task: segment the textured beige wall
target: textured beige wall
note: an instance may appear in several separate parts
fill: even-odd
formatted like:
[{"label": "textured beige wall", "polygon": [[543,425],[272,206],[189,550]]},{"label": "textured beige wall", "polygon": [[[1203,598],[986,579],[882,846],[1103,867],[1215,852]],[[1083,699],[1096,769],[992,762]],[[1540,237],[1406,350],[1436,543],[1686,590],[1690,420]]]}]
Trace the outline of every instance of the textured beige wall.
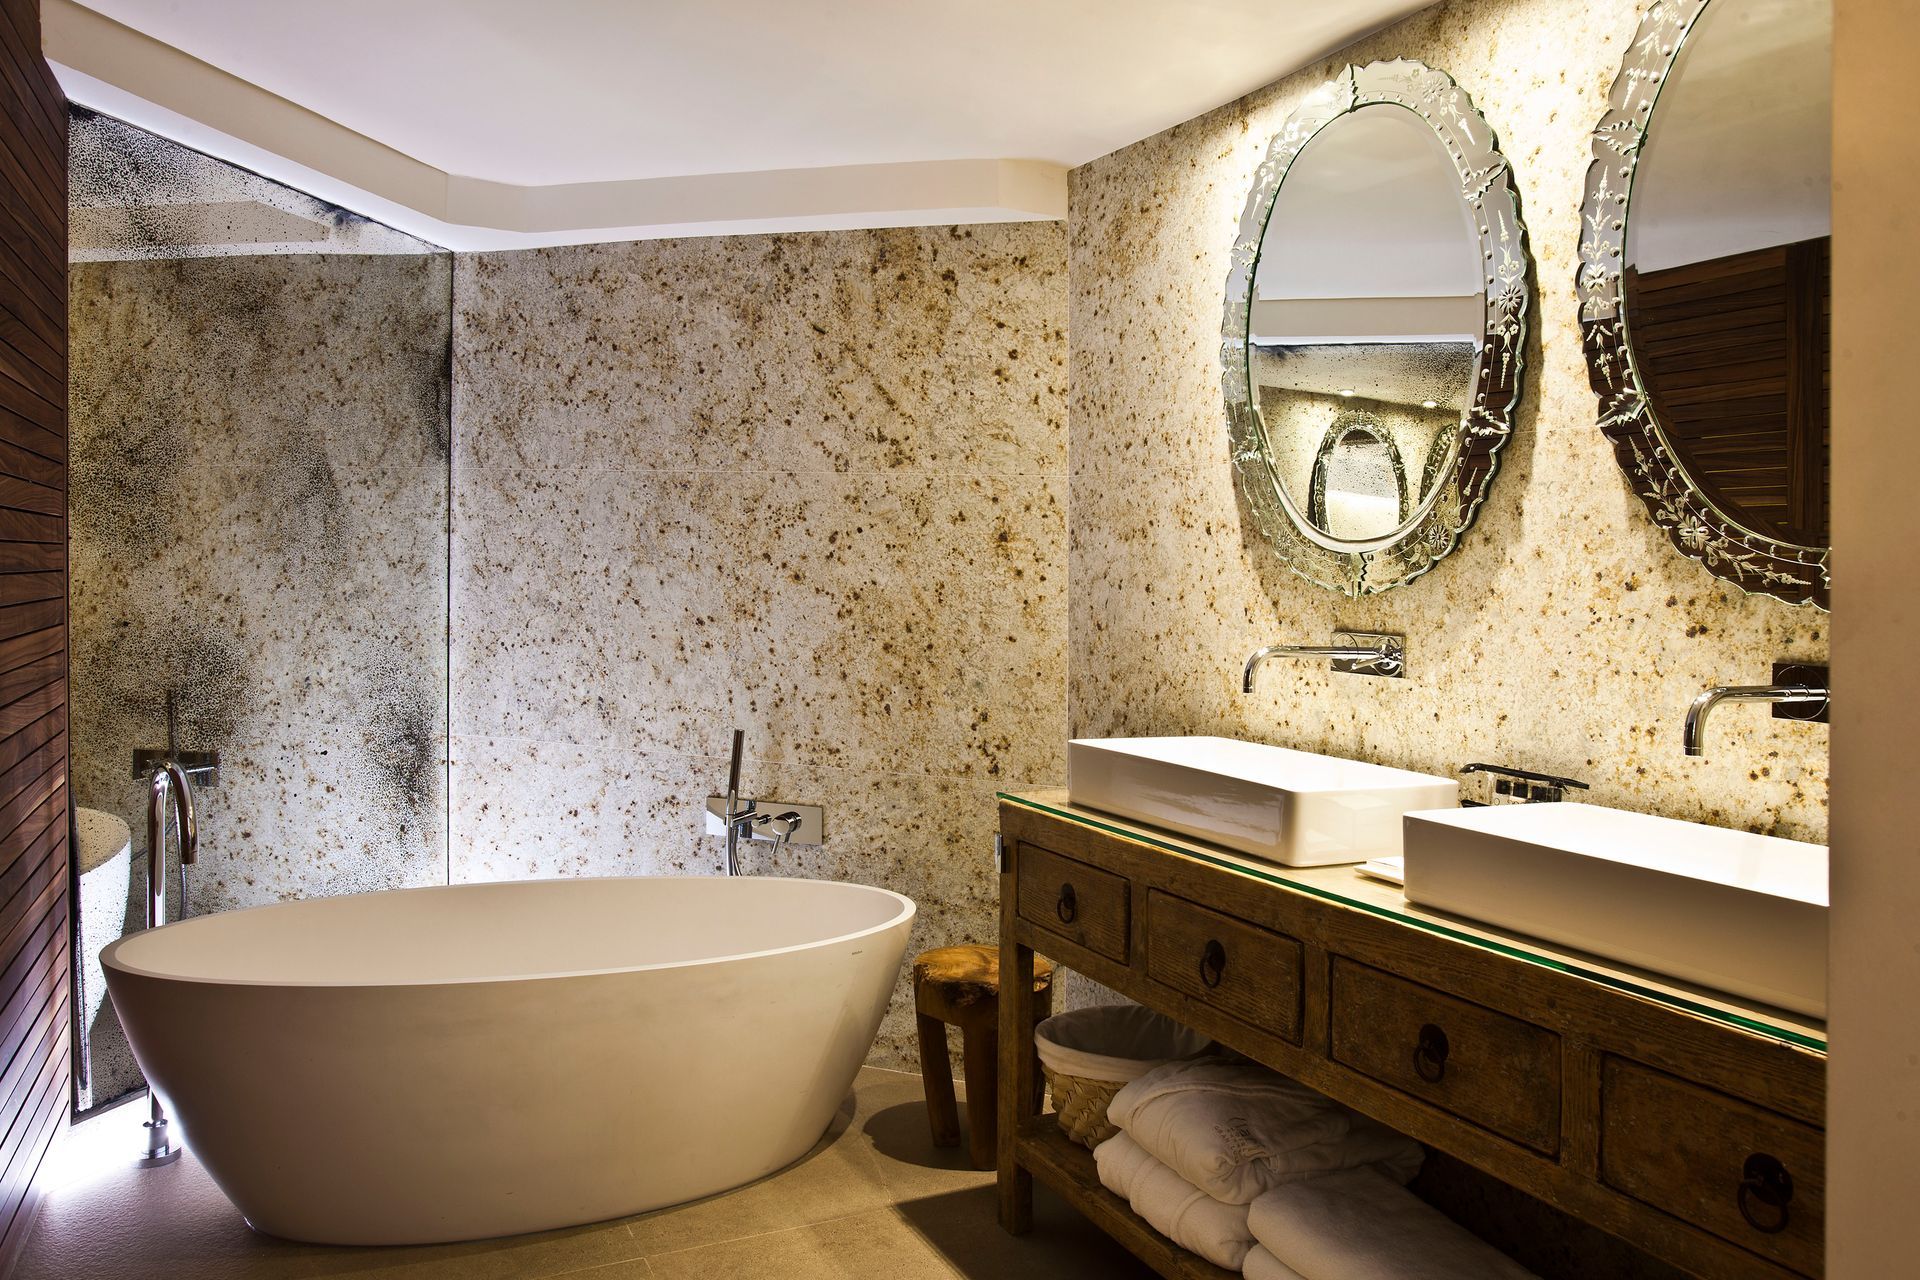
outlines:
[{"label": "textured beige wall", "polygon": [[1912,54],[1920,45],[1920,9],[1907,0],[1838,0],[1835,13],[1834,388],[1835,681],[1842,694],[1834,710],[1835,766],[1829,1130],[1829,1275],[1835,1280],[1876,1280],[1913,1274],[1920,1251],[1920,1224],[1912,1209],[1920,1194],[1920,1018],[1914,1014],[1920,988],[1920,830],[1906,798],[1914,794],[1915,725],[1920,722],[1920,679],[1914,671],[1920,602],[1910,583],[1914,547],[1920,540],[1920,505],[1914,502],[1914,477],[1920,474],[1920,438],[1913,416],[1913,360],[1908,336],[1920,272],[1913,259],[1920,223],[1920,177],[1912,164],[1912,122],[1920,113],[1920,86],[1913,77]]},{"label": "textured beige wall", "polygon": [[[747,795],[825,805],[829,842],[774,859],[750,848],[746,870],[846,879],[898,889],[920,904],[914,947],[996,938],[997,881],[991,858],[995,788],[1059,781],[1065,732],[1065,232],[1056,223],[646,242],[460,257],[456,290],[453,635],[453,876],[456,881],[549,875],[714,872],[720,843],[701,834],[703,797],[724,787],[730,728],[748,729]],[[901,1066],[913,1062],[911,1004],[896,998],[874,1060]]]},{"label": "textured beige wall", "polygon": [[[1219,732],[1449,774],[1470,759],[1504,762],[1586,778],[1601,803],[1821,841],[1826,833],[1826,728],[1776,722],[1751,708],[1720,712],[1708,760],[1683,758],[1679,732],[1687,701],[1705,685],[1764,681],[1774,658],[1820,659],[1827,650],[1827,615],[1742,595],[1671,551],[1615,467],[1584,372],[1573,285],[1587,142],[1640,11],[1628,0],[1479,0],[1438,5],[1253,95],[1073,171],[1071,199],[1070,712],[1076,735]],[[1487,506],[1458,551],[1427,576],[1378,598],[1352,602],[1289,575],[1243,536],[1229,464],[1219,384],[1220,301],[1237,222],[1253,170],[1295,101],[1346,63],[1415,56],[1456,76],[1491,123],[1514,166],[1537,269],[1525,402]],[[1331,675],[1323,664],[1269,667],[1256,696],[1238,694],[1239,664],[1252,647],[1277,640],[1325,641],[1336,625],[1406,633],[1411,673],[1401,682]]]}]

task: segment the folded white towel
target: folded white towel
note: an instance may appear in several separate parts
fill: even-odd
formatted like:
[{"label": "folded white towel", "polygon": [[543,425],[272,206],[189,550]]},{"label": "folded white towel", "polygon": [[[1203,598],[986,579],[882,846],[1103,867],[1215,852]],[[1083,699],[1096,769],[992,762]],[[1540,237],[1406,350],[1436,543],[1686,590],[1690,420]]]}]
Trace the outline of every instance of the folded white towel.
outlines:
[{"label": "folded white towel", "polygon": [[1419,1144],[1299,1083],[1255,1064],[1214,1057],[1167,1063],[1122,1088],[1109,1106],[1108,1118],[1156,1158],[1209,1195],[1225,1203],[1247,1204],[1264,1192],[1297,1179],[1374,1163],[1403,1184],[1417,1172],[1425,1153]]},{"label": "folded white towel", "polygon": [[1170,1240],[1222,1267],[1239,1271],[1253,1242],[1246,1205],[1225,1205],[1205,1194],[1158,1161],[1122,1132],[1100,1144],[1094,1153],[1102,1185],[1128,1200],[1134,1211]]},{"label": "folded white towel", "polygon": [[1262,1245],[1257,1244],[1246,1254],[1243,1269],[1246,1280],[1309,1280],[1297,1271],[1283,1263]]},{"label": "folded white towel", "polygon": [[1295,1273],[1313,1280],[1538,1280],[1530,1273],[1374,1169],[1357,1169],[1288,1184],[1261,1196],[1251,1206],[1250,1225],[1259,1243]]}]

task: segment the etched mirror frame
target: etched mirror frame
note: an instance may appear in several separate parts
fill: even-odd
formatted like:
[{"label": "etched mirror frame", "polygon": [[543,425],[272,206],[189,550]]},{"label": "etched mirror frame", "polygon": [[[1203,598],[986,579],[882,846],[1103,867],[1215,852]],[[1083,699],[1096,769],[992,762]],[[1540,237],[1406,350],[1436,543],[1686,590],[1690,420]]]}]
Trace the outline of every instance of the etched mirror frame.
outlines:
[{"label": "etched mirror frame", "polygon": [[1789,604],[1830,607],[1830,549],[1783,541],[1757,532],[1722,510],[1691,476],[1662,429],[1628,342],[1623,280],[1629,200],[1640,149],[1650,127],[1657,100],[1685,40],[1711,0],[1658,0],[1643,17],[1610,92],[1609,108],[1592,135],[1576,281],[1584,348],[1591,384],[1601,403],[1599,424],[1632,488],[1678,552],[1750,594],[1769,596]]},{"label": "etched mirror frame", "polygon": [[[1293,573],[1352,597],[1382,592],[1417,578],[1455,548],[1485,498],[1522,393],[1522,352],[1532,300],[1528,279],[1530,261],[1511,169],[1489,125],[1451,76],[1415,60],[1401,59],[1348,68],[1302,101],[1273,140],[1254,176],[1230,259],[1223,310],[1222,381],[1232,462],[1248,518]],[[1406,522],[1384,538],[1363,542],[1336,541],[1313,527],[1286,492],[1273,463],[1266,430],[1249,380],[1250,309],[1263,234],[1276,197],[1292,163],[1316,135],[1347,114],[1375,104],[1410,110],[1431,128],[1454,164],[1461,194],[1479,234],[1486,305],[1465,410],[1449,451],[1443,482],[1435,484]]]}]

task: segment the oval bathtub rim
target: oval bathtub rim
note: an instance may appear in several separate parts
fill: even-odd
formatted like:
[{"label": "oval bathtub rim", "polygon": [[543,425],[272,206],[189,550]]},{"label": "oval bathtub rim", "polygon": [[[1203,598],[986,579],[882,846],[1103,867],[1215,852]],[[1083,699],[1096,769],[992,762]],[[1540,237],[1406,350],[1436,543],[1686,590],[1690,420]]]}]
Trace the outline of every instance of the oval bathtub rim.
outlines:
[{"label": "oval bathtub rim", "polygon": [[810,877],[681,875],[655,876],[544,877],[534,879],[475,882],[457,885],[424,885],[270,903],[194,917],[159,927],[164,931],[241,914],[291,909],[316,903],[487,886],[551,884],[585,885],[600,883],[626,884],[652,880],[723,882],[734,879],[762,882],[831,885],[895,898],[901,909],[884,922],[860,930],[776,948],[711,957],[589,969],[426,979],[391,978],[374,981],[301,981],[184,975],[137,966],[119,959],[121,947],[157,930],[139,929],[124,935],[101,950],[101,966],[138,978],[195,985],[274,988],[293,990],[347,990],[484,985],[566,980],[709,966],[780,956],[868,938],[910,923],[917,917],[918,904],[904,894],[872,885]]}]

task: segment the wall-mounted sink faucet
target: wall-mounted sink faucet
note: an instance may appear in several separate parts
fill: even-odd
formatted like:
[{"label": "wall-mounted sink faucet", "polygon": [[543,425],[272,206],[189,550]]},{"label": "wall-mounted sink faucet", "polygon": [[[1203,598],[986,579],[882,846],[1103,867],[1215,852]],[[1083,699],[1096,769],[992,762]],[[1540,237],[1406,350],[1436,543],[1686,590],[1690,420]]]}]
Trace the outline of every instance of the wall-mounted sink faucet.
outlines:
[{"label": "wall-mounted sink faucet", "polygon": [[1243,672],[1242,693],[1253,693],[1256,673],[1268,660],[1279,657],[1332,658],[1333,670],[1345,673],[1397,678],[1404,676],[1404,638],[1396,635],[1338,630],[1334,634],[1334,644],[1327,646],[1284,644],[1269,645],[1253,652],[1246,661]]},{"label": "wall-mounted sink faucet", "polygon": [[1773,684],[1761,686],[1721,686],[1707,689],[1694,699],[1686,715],[1683,737],[1684,753],[1689,757],[1705,756],[1704,733],[1708,716],[1721,702],[1761,703],[1772,704],[1774,718],[1826,723],[1830,704],[1828,669],[1824,666],[1775,663]]}]

